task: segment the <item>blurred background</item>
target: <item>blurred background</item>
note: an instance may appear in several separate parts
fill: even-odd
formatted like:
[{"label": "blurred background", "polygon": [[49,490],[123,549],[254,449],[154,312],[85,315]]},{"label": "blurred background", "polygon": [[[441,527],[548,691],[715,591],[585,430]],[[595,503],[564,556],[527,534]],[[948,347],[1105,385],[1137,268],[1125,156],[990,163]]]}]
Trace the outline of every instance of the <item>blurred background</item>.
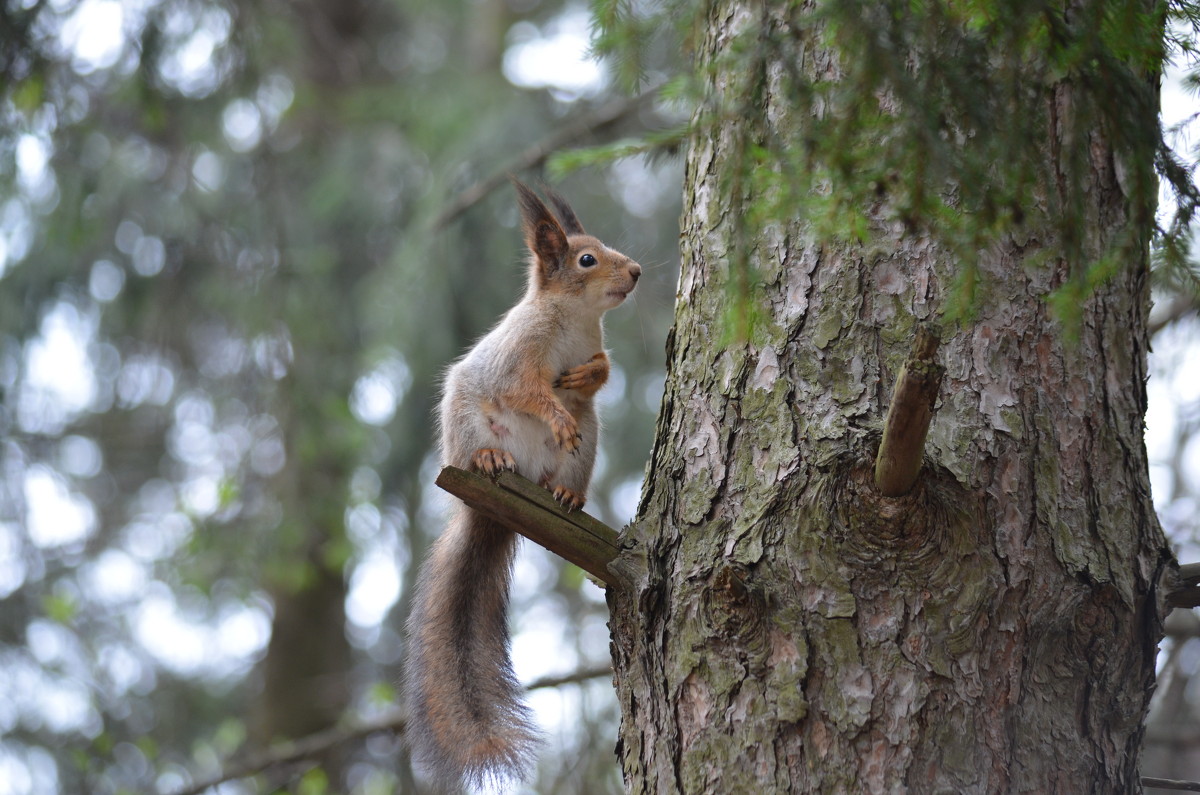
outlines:
[{"label": "blurred background", "polygon": [[[0,794],[176,792],[279,740],[393,715],[404,656],[403,627],[416,568],[442,525],[432,421],[441,371],[525,291],[525,261],[511,186],[483,184],[510,169],[528,182],[547,177],[543,160],[554,147],[594,146],[679,123],[680,113],[615,90],[606,65],[590,59],[587,6],[555,0],[124,0],[0,0],[0,753]],[[642,263],[646,274],[633,298],[607,317],[613,376],[599,398],[607,427],[588,510],[617,528],[633,516],[657,412],[676,277],[681,164],[668,156],[632,158],[555,181],[590,231]],[[619,792],[604,594],[576,569],[527,544],[517,565],[512,616],[517,673],[523,681],[590,672],[578,682],[534,691],[530,698],[547,737],[537,792]],[[379,732],[215,790],[224,793],[414,792],[401,742]],[[672,53],[649,53],[644,83],[653,86]]]},{"label": "blurred background", "polygon": [[[590,12],[584,3],[553,0],[0,0],[0,795],[192,791],[247,762],[257,773],[210,788],[209,792],[383,793],[420,791],[396,735],[355,729],[392,721],[404,656],[403,625],[416,568],[442,524],[432,423],[439,373],[523,293],[524,263],[511,189],[497,175],[543,178],[551,151],[612,143],[670,128],[687,112],[615,88],[614,65],[589,57]],[[665,341],[675,289],[681,163],[668,152],[586,168],[558,183],[590,231],[641,262],[647,271],[633,299],[607,316],[613,375],[599,398],[607,427],[588,510],[618,528],[634,515],[661,394]],[[517,563],[512,618],[517,674],[540,685],[529,697],[547,737],[533,793],[619,793],[604,594],[574,569],[527,543]],[[1149,429],[1156,501],[1183,560],[1200,560],[1196,534],[1200,472],[1200,399],[1195,302],[1184,290],[1159,287]],[[1200,777],[1200,630],[1175,627],[1161,659],[1170,683],[1156,702],[1146,774]],[[639,66],[643,91],[682,67],[680,50],[649,41]],[[301,760],[263,766],[259,754],[276,742],[315,735],[329,741]],[[1174,120],[1187,118],[1192,99],[1173,86]]]}]

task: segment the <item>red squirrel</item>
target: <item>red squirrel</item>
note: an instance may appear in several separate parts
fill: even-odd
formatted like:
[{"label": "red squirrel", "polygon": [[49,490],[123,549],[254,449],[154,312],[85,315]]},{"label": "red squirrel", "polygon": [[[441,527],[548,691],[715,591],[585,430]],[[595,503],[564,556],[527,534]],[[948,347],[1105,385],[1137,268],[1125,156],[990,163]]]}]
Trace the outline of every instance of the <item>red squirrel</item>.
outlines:
[{"label": "red squirrel", "polygon": [[[624,302],[639,281],[641,266],[587,234],[566,200],[548,188],[543,190],[555,209],[553,214],[532,190],[514,179],[529,258],[528,285],[524,297],[465,355],[448,368],[439,409],[442,463],[491,475],[510,469],[545,487],[567,511],[583,506],[595,458],[599,425],[592,397],[608,379],[609,361],[603,347],[602,314]],[[512,669],[507,621],[508,594],[517,535],[504,526],[456,501],[452,517],[421,570],[409,623],[405,689],[409,714],[406,731],[415,763],[445,789],[526,775],[532,764],[538,734]]]}]

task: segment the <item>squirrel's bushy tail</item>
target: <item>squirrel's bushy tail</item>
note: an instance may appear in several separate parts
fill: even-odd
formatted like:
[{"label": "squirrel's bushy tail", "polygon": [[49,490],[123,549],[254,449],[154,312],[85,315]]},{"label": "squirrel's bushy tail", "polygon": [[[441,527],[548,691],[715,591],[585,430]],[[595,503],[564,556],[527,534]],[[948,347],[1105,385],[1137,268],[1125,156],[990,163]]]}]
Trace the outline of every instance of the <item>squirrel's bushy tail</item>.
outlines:
[{"label": "squirrel's bushy tail", "polygon": [[508,592],[517,538],[510,530],[464,506],[459,506],[446,531],[435,543],[418,579],[414,607],[409,620],[405,690],[408,709],[407,734],[414,761],[443,787],[452,790],[465,783],[480,784],[489,780],[523,776],[531,763],[538,736],[521,697],[523,692],[512,671],[507,623]]}]

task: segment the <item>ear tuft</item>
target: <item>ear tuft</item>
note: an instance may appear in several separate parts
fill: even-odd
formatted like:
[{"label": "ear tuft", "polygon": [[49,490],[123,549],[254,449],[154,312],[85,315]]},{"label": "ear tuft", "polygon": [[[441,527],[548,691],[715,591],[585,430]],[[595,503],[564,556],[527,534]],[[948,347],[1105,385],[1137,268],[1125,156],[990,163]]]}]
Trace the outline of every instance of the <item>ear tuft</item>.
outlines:
[{"label": "ear tuft", "polygon": [[517,192],[522,219],[522,227],[526,244],[534,256],[543,275],[549,275],[561,267],[568,250],[566,234],[561,224],[532,190],[510,175],[510,180]]},{"label": "ear tuft", "polygon": [[558,217],[568,235],[581,235],[586,234],[581,223],[566,199],[560,194],[544,183],[540,187],[553,204]]}]

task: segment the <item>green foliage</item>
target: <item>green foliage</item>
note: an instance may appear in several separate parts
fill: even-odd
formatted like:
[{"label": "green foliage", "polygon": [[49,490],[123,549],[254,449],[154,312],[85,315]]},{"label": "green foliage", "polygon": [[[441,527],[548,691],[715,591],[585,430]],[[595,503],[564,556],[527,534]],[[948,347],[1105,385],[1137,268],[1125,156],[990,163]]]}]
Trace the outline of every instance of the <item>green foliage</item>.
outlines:
[{"label": "green foliage", "polygon": [[[1082,299],[1152,235],[1160,279],[1190,281],[1188,232],[1200,202],[1191,167],[1171,151],[1157,119],[1157,81],[1168,58],[1194,56],[1199,12],[1195,3],[1098,2],[1069,12],[1043,0],[977,0],[970,2],[891,0],[873,3],[832,0],[815,5],[798,3],[750,5],[739,35],[702,72],[673,79],[669,91],[697,107],[690,130],[693,141],[717,135],[729,118],[745,119],[749,131],[739,144],[741,180],[734,217],[751,228],[747,241],[766,225],[803,216],[819,239],[868,241],[873,217],[903,224],[911,235],[932,237],[961,262],[961,275],[946,296],[946,319],[966,320],[990,288],[979,269],[979,254],[1013,235],[1056,240],[1056,253],[1045,266],[1065,263],[1071,279],[1048,298],[1067,324],[1072,326]],[[634,64],[647,28],[672,32],[678,42],[690,41],[711,14],[731,14],[726,5],[694,2],[631,7],[621,3],[601,3],[597,13],[604,46]],[[1079,233],[1099,211],[1083,189],[1090,169],[1114,167],[1138,217],[1129,219],[1135,230],[1094,243]],[[574,161],[592,163],[652,146],[649,141],[573,155]],[[1174,210],[1160,221],[1152,215],[1160,181],[1172,197]],[[786,120],[762,118],[766,108]],[[738,281],[753,281],[754,275],[730,275]]]},{"label": "green foliage", "polygon": [[38,76],[33,76],[21,82],[11,96],[11,100],[15,108],[22,113],[29,113],[37,109],[41,104],[43,100],[44,87],[43,82]]},{"label": "green foliage", "polygon": [[297,795],[324,795],[330,791],[329,786],[329,780],[328,776],[321,768],[317,767],[306,772],[301,778],[296,790]]},{"label": "green foliage", "polygon": [[1189,225],[1182,228],[1178,234],[1164,235],[1153,252],[1154,270],[1157,285],[1169,292],[1186,295],[1200,295],[1200,265],[1191,254],[1194,250],[1194,229]]},{"label": "green foliage", "polygon": [[374,706],[384,707],[388,706],[396,702],[398,694],[396,686],[390,682],[385,682],[381,681],[373,684],[368,693],[368,699]]},{"label": "green foliage", "polygon": [[667,154],[676,154],[690,136],[690,126],[678,125],[669,129],[647,133],[636,139],[627,139],[600,146],[562,150],[552,155],[548,161],[547,168],[550,178],[559,181],[579,170],[606,165],[620,159],[646,155],[652,160]]},{"label": "green foliage", "polygon": [[656,3],[640,3],[633,0],[593,0],[591,7],[596,33],[592,47],[597,54],[618,56],[614,59],[617,80],[624,90],[634,91],[647,74],[647,57],[652,49],[652,43],[663,20],[667,18],[666,12],[653,9]]},{"label": "green foliage", "polygon": [[48,618],[60,624],[70,624],[77,615],[78,607],[76,600],[69,593],[54,593],[43,596],[43,610]]}]

